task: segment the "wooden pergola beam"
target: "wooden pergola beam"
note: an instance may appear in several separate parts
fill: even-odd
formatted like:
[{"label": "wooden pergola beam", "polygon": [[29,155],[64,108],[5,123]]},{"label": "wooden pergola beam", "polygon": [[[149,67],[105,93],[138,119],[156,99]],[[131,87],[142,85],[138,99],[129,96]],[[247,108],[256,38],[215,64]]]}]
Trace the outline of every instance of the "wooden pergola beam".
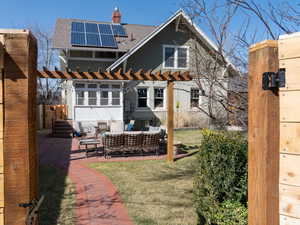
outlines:
[{"label": "wooden pergola beam", "polygon": [[96,72],[86,71],[88,72],[83,72],[78,69],[75,71],[61,71],[57,70],[51,71],[44,67],[43,71],[37,71],[36,76],[40,78],[65,79],[69,80],[74,79],[102,80],[126,80],[149,81],[189,81],[193,79],[188,72],[180,73],[179,71],[175,72],[167,71],[163,73],[160,71],[154,73],[150,70],[145,72],[141,69],[135,72],[131,69],[124,73],[120,68],[117,72],[106,71],[102,72],[100,70]]}]

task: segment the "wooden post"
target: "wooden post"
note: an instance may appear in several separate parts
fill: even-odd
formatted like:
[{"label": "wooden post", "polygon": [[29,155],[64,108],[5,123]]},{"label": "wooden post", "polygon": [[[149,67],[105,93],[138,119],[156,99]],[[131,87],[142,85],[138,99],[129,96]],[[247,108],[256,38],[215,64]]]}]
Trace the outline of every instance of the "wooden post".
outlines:
[{"label": "wooden post", "polygon": [[4,139],[4,118],[3,89],[4,82],[3,80],[3,76],[4,58],[5,50],[3,44],[3,36],[0,35],[0,225],[4,225],[4,160],[3,162],[4,156],[4,145],[3,147]]},{"label": "wooden post", "polygon": [[37,47],[36,40],[28,30],[0,30],[4,37],[5,54],[4,61],[4,112],[5,116],[4,123],[4,188],[5,205],[4,214],[5,225],[24,225],[28,210],[19,206],[18,204],[29,202],[38,197],[38,161],[36,145],[36,79]]},{"label": "wooden post", "polygon": [[279,179],[279,101],[278,92],[262,89],[262,74],[265,72],[277,72],[278,68],[278,54],[277,41],[267,41],[257,44],[251,47],[249,53],[249,84],[248,88],[249,94],[249,106],[249,123],[248,138],[249,142],[248,167],[249,178],[248,183],[248,207],[249,211],[248,220],[248,225],[279,225],[279,189],[278,185]]},{"label": "wooden post", "polygon": [[168,95],[167,99],[168,103],[167,108],[168,108],[167,117],[167,129],[168,133],[167,154],[167,161],[172,162],[173,162],[174,158],[173,142],[174,136],[174,90],[173,92],[174,86],[174,82],[170,81],[168,81],[167,95]]}]

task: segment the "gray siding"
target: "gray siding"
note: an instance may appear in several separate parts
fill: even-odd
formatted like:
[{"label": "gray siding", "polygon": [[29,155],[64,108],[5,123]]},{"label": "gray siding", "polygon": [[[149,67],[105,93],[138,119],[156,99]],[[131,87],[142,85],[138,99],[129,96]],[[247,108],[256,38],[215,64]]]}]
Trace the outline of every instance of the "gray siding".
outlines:
[{"label": "gray siding", "polygon": [[91,61],[87,61],[73,60],[69,60],[68,63],[68,67],[72,70],[76,70],[77,67],[81,68],[80,69],[80,71],[88,71],[88,69],[95,72],[100,68],[103,70],[104,70],[114,62],[107,62]]}]

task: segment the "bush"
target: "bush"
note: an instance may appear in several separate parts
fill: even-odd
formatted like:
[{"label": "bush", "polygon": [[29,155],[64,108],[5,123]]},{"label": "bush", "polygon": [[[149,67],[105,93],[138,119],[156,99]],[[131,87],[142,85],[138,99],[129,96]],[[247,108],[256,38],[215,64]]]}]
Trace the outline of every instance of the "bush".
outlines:
[{"label": "bush", "polygon": [[201,150],[198,154],[197,161],[197,172],[194,184],[195,202],[200,225],[243,225],[247,224],[247,139],[238,133],[203,130],[202,134],[203,138],[201,144]]}]

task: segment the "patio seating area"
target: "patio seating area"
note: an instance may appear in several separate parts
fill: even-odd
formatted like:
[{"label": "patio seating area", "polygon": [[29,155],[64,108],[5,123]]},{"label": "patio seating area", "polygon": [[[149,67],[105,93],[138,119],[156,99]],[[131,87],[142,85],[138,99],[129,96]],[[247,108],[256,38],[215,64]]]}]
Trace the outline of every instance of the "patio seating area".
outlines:
[{"label": "patio seating area", "polygon": [[86,157],[93,155],[100,156],[104,156],[104,158],[109,158],[113,156],[120,156],[153,155],[158,155],[166,153],[166,131],[158,127],[150,127],[148,131],[117,131],[114,129],[112,130],[107,126],[98,123],[98,126],[94,128],[94,133],[85,134],[80,137],[77,137],[78,141],[78,150],[84,149]]}]

